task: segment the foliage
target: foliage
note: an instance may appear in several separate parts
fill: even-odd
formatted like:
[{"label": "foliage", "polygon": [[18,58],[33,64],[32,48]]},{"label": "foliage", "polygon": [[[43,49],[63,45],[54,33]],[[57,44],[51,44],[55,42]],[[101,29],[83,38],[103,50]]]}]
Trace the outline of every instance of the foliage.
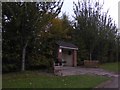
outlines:
[{"label": "foliage", "polygon": [[[2,37],[3,43],[3,64],[9,64],[9,62],[12,63],[12,59],[13,60],[20,64],[21,62],[21,66],[20,67],[23,72],[25,69],[26,56],[27,58],[26,53],[27,55],[31,54],[27,51],[25,50],[28,48],[32,50],[36,47],[35,43],[33,42],[38,38],[38,34],[42,31],[44,31],[45,28],[53,18],[55,18],[60,12],[60,10],[62,6],[63,2],[59,2],[61,1],[57,2],[42,2],[38,3],[26,2],[22,2],[6,3],[4,2],[2,6],[3,8],[2,13],[3,20],[2,18],[3,28],[2,32],[3,36],[3,39]],[[3,71],[5,71],[4,69],[3,67]],[[10,65],[13,66],[15,65]],[[8,63],[5,63],[6,62]]]},{"label": "foliage", "polygon": [[68,20],[67,16],[65,14],[63,18],[62,16],[61,20],[60,18],[56,18],[52,20],[51,19],[50,27],[46,29],[46,31],[41,33],[40,36],[42,37],[40,38],[42,42],[40,43],[43,43],[39,46],[41,47],[40,50],[44,52],[41,52],[42,55],[44,55],[48,58],[54,59],[55,60],[57,56],[55,55],[58,54],[54,51],[56,51],[56,42],[59,40],[65,41],[69,41],[71,38],[72,26],[71,26],[69,21]]},{"label": "foliage", "polygon": [[74,42],[78,45],[80,49],[79,54],[79,58],[81,58],[81,60],[89,59],[90,60],[100,60],[100,62],[106,62],[115,61],[116,59],[116,50],[117,44],[116,46],[117,29],[115,24],[110,16],[108,16],[108,11],[104,13],[103,14],[102,9],[103,5],[99,5],[101,4],[98,2],[94,2],[96,3],[92,4],[92,1],[85,1],[83,0],[82,2],[78,2],[78,4],[74,3],[74,9],[75,19],[74,28],[75,28],[74,32],[74,36],[73,37],[75,41]]},{"label": "foliage", "polygon": [[53,69],[53,61],[57,58],[56,47],[55,45],[58,40],[75,43],[74,44],[79,47],[78,52],[78,65],[81,65],[81,61],[88,60],[99,60],[101,63],[106,62],[112,62],[117,61],[120,57],[120,35],[117,30],[116,26],[112,19],[108,14],[108,10],[107,12],[102,12],[103,3],[102,5],[98,2],[92,3],[90,0],[86,1],[82,0],[84,1],[78,1],[78,4],[74,3],[74,7],[73,10],[75,15],[73,21],[70,21],[67,14],[66,16],[65,12],[60,19],[57,17],[61,10],[63,4],[64,3],[60,1],[56,2],[39,2],[35,3],[31,2],[20,2],[8,3],[6,2],[2,3],[2,36],[2,48],[3,62],[2,60],[3,68],[2,66],[3,72],[18,71],[27,69],[31,70],[32,69],[43,69],[47,68],[48,70]]}]

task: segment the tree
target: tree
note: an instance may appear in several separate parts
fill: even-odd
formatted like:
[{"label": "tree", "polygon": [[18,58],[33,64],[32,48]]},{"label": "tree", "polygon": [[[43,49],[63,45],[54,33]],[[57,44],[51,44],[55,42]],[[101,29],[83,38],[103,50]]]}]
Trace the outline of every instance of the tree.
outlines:
[{"label": "tree", "polygon": [[[86,52],[86,56],[88,51],[89,53],[89,58],[90,60],[95,59],[96,59],[100,60],[99,56],[102,57],[106,57],[106,55],[108,59],[107,60],[111,57],[111,58],[115,56],[111,56],[114,52],[114,44],[116,36],[117,31],[116,26],[113,22],[111,17],[109,16],[108,18],[108,11],[105,13],[102,12],[103,3],[101,6],[99,2],[95,2],[94,4],[89,0],[90,1],[85,1],[83,0],[82,2],[78,2],[78,4],[75,4],[74,2],[74,7],[75,21],[76,23],[74,25],[76,34],[75,32],[75,36],[76,35],[75,39],[77,39],[79,38],[78,46],[82,44],[80,44],[82,41],[83,45],[82,43],[84,53]],[[85,57],[87,58],[88,56],[87,56]],[[108,54],[109,52],[109,56]]]},{"label": "tree", "polygon": [[[66,15],[62,15],[64,16],[60,19],[61,18],[56,18],[52,20],[51,21],[50,25],[46,28],[45,32],[42,32],[40,35],[42,40],[41,44],[42,43],[39,47],[42,47],[40,48],[42,56],[45,56],[50,59],[50,58],[55,60],[56,58],[55,52],[56,50],[55,46],[57,41],[61,40],[66,41],[71,40],[71,38],[72,26],[71,26],[69,21]],[[41,41],[40,39],[39,41]]]},{"label": "tree", "polygon": [[[45,30],[44,29],[50,21],[51,20],[57,16],[60,12],[63,2],[59,2],[61,1],[57,2],[48,2],[32,3],[21,2],[7,3],[3,3],[2,8],[3,6],[3,16],[2,14],[3,20],[3,39],[5,42],[4,45],[6,45],[2,48],[5,49],[4,47],[9,44],[7,42],[11,42],[13,39],[13,43],[14,42],[18,41],[20,43],[16,43],[19,47],[20,50],[22,50],[22,55],[18,54],[20,55],[18,56],[22,56],[22,65],[21,70],[24,71],[25,69],[25,65],[26,49],[32,41],[36,39],[36,37],[41,30]],[[6,38],[8,40],[6,41],[4,39]],[[11,48],[12,47],[8,47],[7,52],[9,48]],[[18,48],[14,48],[14,46],[13,45],[13,48],[16,49]]]}]

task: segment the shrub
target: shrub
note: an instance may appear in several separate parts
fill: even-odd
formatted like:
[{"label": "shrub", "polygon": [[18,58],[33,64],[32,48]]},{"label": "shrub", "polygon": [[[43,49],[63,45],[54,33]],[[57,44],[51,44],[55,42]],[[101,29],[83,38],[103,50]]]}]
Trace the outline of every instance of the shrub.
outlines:
[{"label": "shrub", "polygon": [[[32,56],[28,58],[27,63],[27,69],[47,69],[52,68],[52,62],[53,64],[52,59],[53,58],[48,58],[43,55],[37,55],[39,56],[36,55],[34,56]],[[32,57],[32,58],[31,59],[31,57]]]}]

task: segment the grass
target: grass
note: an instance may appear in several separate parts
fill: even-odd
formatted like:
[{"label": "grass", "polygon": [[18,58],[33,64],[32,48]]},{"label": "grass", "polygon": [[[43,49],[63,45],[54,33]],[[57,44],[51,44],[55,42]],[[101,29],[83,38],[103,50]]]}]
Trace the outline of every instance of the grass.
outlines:
[{"label": "grass", "polygon": [[2,74],[0,72],[0,89],[2,89]]},{"label": "grass", "polygon": [[100,67],[108,71],[116,72],[120,72],[120,69],[117,67],[120,66],[120,62],[115,62],[113,63],[107,63],[100,65]]},{"label": "grass", "polygon": [[51,75],[45,74],[43,72],[43,74],[36,72],[32,72],[28,71],[30,72],[19,73],[5,74],[3,74],[3,83],[2,81],[3,88],[92,88],[105,81],[109,79],[109,78],[101,76],[91,75],[83,75],[69,76],[65,76],[63,77]]}]

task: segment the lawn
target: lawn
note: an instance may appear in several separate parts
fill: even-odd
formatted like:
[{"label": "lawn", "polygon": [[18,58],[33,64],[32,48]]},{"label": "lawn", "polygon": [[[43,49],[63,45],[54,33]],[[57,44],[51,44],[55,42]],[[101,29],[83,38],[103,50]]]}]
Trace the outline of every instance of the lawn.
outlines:
[{"label": "lawn", "polygon": [[100,65],[100,67],[108,71],[116,72],[120,72],[120,69],[117,67],[120,66],[120,61],[119,63],[117,62],[113,63],[107,63]]},{"label": "lawn", "polygon": [[3,88],[92,88],[105,81],[109,79],[109,78],[101,76],[91,75],[85,75],[69,76],[65,76],[63,77],[51,75],[42,73],[42,74],[37,72],[27,71],[29,72],[19,73],[3,74],[3,79],[2,79],[3,81],[2,86],[3,84]]},{"label": "lawn", "polygon": [[2,87],[2,74],[0,72],[0,90]]}]

